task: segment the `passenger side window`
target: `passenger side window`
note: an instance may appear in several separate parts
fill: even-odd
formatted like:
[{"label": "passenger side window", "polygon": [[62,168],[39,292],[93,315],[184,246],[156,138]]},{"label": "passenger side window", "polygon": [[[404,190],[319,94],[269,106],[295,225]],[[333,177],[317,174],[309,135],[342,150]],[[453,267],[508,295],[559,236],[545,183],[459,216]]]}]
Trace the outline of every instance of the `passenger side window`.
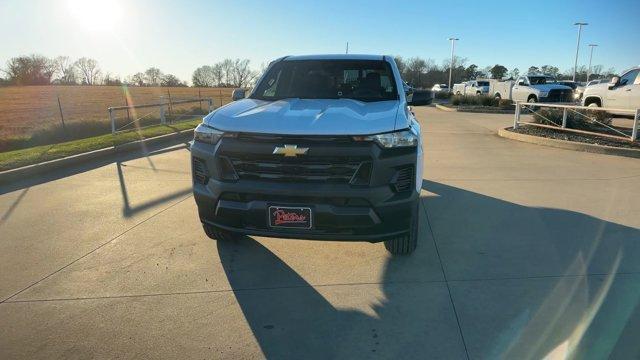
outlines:
[{"label": "passenger side window", "polygon": [[620,86],[629,85],[636,83],[637,83],[636,78],[637,78],[639,73],[640,73],[640,69],[636,69],[629,72],[622,76],[620,80]]}]

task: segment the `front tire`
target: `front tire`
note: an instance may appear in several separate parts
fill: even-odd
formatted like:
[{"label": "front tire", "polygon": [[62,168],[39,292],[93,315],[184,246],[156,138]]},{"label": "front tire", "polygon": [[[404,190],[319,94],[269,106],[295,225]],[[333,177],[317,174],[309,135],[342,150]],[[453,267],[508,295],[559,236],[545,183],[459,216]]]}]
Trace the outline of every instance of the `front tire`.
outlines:
[{"label": "front tire", "polygon": [[419,223],[419,212],[420,200],[418,200],[412,215],[411,226],[408,233],[392,239],[386,240],[384,243],[386,249],[393,255],[407,255],[412,253],[417,247]]},{"label": "front tire", "polygon": [[239,239],[241,236],[240,234],[228,231],[206,223],[202,223],[203,229],[206,235],[210,238],[214,240],[223,241],[231,241]]}]

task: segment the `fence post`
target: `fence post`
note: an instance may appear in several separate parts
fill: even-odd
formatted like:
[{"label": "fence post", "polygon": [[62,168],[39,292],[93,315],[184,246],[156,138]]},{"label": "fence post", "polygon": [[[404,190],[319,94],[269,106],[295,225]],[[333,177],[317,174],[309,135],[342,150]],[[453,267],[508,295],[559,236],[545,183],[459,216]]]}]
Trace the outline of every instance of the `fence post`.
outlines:
[{"label": "fence post", "polygon": [[160,116],[161,124],[166,124],[165,112],[165,108],[164,103],[160,105]]},{"label": "fence post", "polygon": [[66,135],[66,127],[64,119],[63,111],[61,105],[60,99],[58,95],[57,98],[57,99],[59,110],[60,115],[63,129]]},{"label": "fence post", "polygon": [[516,129],[518,128],[519,124],[521,109],[521,104],[520,102],[516,102],[515,115],[514,119],[514,123],[513,128]]},{"label": "fence post", "polygon": [[109,109],[108,107],[109,117],[111,122],[111,126],[112,134],[115,135],[116,131],[115,118],[113,113],[113,109],[110,107]]},{"label": "fence post", "polygon": [[640,119],[640,109],[637,109],[635,113],[633,127],[631,138],[632,141],[636,141],[638,138],[638,131]]},{"label": "fence post", "polygon": [[563,110],[562,127],[562,128],[566,128],[567,124],[567,119],[568,113],[567,108],[564,108]]},{"label": "fence post", "polygon": [[208,100],[208,105],[209,109],[208,111],[210,112],[214,110],[213,101],[212,97],[211,99],[210,97]]}]

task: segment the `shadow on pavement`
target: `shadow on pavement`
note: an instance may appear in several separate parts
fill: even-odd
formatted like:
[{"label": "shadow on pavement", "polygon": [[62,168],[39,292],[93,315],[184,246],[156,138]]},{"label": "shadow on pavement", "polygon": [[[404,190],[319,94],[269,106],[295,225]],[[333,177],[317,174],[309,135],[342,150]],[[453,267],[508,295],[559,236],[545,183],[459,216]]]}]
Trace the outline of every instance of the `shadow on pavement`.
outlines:
[{"label": "shadow on pavement", "polygon": [[[189,195],[192,191],[191,187],[165,195],[139,205],[131,206],[122,167],[127,166],[119,161],[116,164],[117,170],[121,193],[123,200],[123,216],[128,217],[132,216],[139,212],[163,203]],[[153,171],[165,171],[163,170],[156,170],[154,166]],[[147,159],[151,162],[150,158]]]},{"label": "shadow on pavement", "polygon": [[[627,266],[638,262],[639,230],[570,211],[523,206],[438,183],[425,181],[422,188],[436,195],[423,198],[451,289],[451,294],[470,358],[503,358],[534,359],[552,357],[636,358],[640,352],[637,336],[640,332],[640,278],[619,273]],[[265,246],[249,237],[233,242],[217,242],[218,250],[226,275],[244,315],[264,355],[269,358],[465,358],[456,328],[453,334],[442,324],[456,320],[450,317],[433,317],[433,313],[452,313],[449,295],[443,283],[414,282],[402,284],[396,283],[390,274],[415,271],[418,267],[406,257],[388,257],[378,286],[383,296],[375,298],[355,285],[343,286],[341,296],[374,299],[369,306],[374,313],[334,307],[328,299],[325,286],[313,286]],[[505,273],[546,266],[563,270],[555,276],[480,279],[489,266],[503,267]],[[437,285],[442,285],[447,304],[439,304],[433,294],[439,291]],[[602,270],[598,276],[575,276],[594,269]],[[538,246],[549,246],[549,241],[565,242],[551,248],[535,250]],[[551,264],[547,264],[537,255],[546,253]],[[452,279],[451,274],[464,274],[465,279]],[[424,234],[418,246],[426,246]],[[495,257],[494,262],[482,260],[488,256]],[[516,263],[507,259],[516,255]]]},{"label": "shadow on pavement", "polygon": [[159,144],[149,146],[141,147],[139,151],[132,151],[117,155],[90,161],[72,167],[56,170],[46,174],[39,175],[35,177],[26,179],[8,184],[2,184],[0,187],[0,195],[48,182],[53,181],[85,172],[117,162],[123,162],[151,156],[173,151],[185,149],[189,149],[188,142],[177,141],[169,141]]},{"label": "shadow on pavement", "polygon": [[440,183],[424,180],[423,189],[435,195],[427,197],[426,206],[461,323],[462,330],[468,345],[478,358],[516,358],[520,359],[561,358],[639,358],[640,346],[633,338],[640,334],[640,273],[637,259],[640,255],[640,230],[576,212],[559,209],[523,206]]}]

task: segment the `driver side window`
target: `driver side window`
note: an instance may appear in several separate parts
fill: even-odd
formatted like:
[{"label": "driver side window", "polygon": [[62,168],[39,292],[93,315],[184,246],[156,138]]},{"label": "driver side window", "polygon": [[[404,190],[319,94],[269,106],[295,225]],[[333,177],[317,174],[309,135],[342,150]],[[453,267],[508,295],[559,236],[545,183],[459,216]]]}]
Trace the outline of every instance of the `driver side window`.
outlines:
[{"label": "driver side window", "polygon": [[640,69],[636,69],[629,72],[622,76],[620,80],[620,86],[629,85],[634,84],[634,83],[640,72]]},{"label": "driver side window", "polygon": [[522,86],[526,85],[526,82],[524,78],[522,77],[520,78],[518,78],[517,83],[517,84]]}]

